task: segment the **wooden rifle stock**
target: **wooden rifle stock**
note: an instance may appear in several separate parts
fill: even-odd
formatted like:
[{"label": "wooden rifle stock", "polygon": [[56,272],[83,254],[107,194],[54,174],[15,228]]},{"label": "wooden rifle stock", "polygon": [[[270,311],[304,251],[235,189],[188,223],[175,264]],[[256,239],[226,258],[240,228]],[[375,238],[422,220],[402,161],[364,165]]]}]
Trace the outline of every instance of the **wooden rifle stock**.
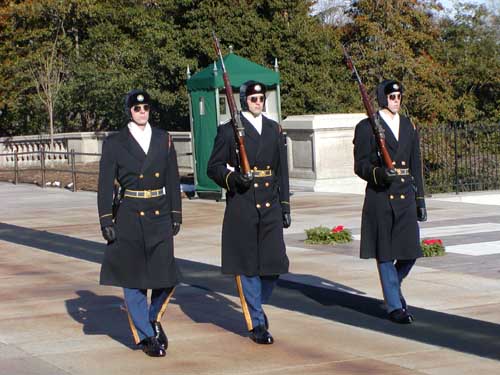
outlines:
[{"label": "wooden rifle stock", "polygon": [[357,81],[362,98],[363,103],[365,108],[374,134],[379,148],[380,153],[384,162],[385,166],[390,169],[394,168],[393,162],[386,147],[385,140],[385,135],[384,130],[380,122],[378,115],[375,114],[370,100],[365,87],[357,71],[351,58],[347,52],[346,48],[342,45],[343,52],[346,64]]},{"label": "wooden rifle stock", "polygon": [[216,36],[215,32],[212,32],[213,35],[215,51],[220,61],[223,72],[223,78],[226,95],[231,117],[231,122],[235,137],[240,165],[240,169],[243,174],[248,176],[252,174],[244,143],[244,129],[241,120],[240,115],[235,102],[231,85],[224,63],[218,39]]}]

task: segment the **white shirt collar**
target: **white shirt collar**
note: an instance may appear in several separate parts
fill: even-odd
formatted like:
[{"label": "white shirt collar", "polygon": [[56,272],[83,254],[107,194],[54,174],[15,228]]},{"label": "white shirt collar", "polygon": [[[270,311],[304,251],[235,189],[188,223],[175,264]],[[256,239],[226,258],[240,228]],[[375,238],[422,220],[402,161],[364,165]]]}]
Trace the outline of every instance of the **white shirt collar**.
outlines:
[{"label": "white shirt collar", "polygon": [[400,118],[399,113],[396,113],[391,119],[390,115],[381,110],[380,109],[379,113],[382,119],[384,120],[391,130],[396,140],[399,140],[399,136]]},{"label": "white shirt collar", "polygon": [[139,126],[134,122],[130,121],[128,125],[130,132],[134,138],[139,144],[143,150],[146,155],[148,152],[152,135],[152,129],[148,121],[144,129],[145,130],[141,130]]},{"label": "white shirt collar", "polygon": [[260,114],[257,116],[256,117],[251,113],[247,111],[243,111],[245,112],[242,112],[243,116],[250,122],[260,135],[261,133],[262,135],[262,118],[263,118],[262,114]]}]

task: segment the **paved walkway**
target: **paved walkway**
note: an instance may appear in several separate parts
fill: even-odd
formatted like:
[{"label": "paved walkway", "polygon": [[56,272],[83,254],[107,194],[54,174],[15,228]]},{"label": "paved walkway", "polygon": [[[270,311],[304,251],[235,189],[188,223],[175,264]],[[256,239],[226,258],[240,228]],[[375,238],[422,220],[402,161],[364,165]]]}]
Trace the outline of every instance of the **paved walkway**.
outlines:
[{"label": "paved walkway", "polygon": [[95,193],[85,192],[74,193],[60,189],[0,183],[0,374],[197,374],[443,374],[500,373],[500,214],[498,206],[452,201],[453,195],[428,199],[429,221],[421,226],[423,235],[442,238],[449,252],[445,257],[420,259],[403,288],[417,320],[410,326],[398,326],[385,319],[375,263],[358,259],[359,241],[337,247],[304,245],[304,229],[319,225],[344,225],[359,235],[362,196],[346,194],[296,193],[292,198],[293,226],[285,232],[292,272],[282,278],[266,310],[276,343],[268,347],[258,346],[248,339],[233,278],[220,275],[220,232],[224,203],[201,200],[183,200],[184,223],[176,242],[176,253],[184,277],[163,319],[171,343],[166,358],[154,359],[135,349],[129,332],[120,289],[98,286],[99,267],[103,246],[97,221]]}]

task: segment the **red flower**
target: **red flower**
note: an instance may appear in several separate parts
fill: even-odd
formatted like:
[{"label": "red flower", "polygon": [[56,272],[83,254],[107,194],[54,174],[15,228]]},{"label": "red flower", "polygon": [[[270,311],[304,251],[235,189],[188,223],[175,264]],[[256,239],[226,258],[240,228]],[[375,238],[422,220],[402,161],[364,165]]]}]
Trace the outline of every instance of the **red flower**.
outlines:
[{"label": "red flower", "polygon": [[340,225],[338,227],[337,225],[334,229],[333,227],[331,231],[333,233],[338,233],[344,230],[344,226]]},{"label": "red flower", "polygon": [[443,245],[442,240],[438,239],[426,239],[428,240],[423,240],[423,244],[426,245],[432,245],[437,244],[441,246]]}]

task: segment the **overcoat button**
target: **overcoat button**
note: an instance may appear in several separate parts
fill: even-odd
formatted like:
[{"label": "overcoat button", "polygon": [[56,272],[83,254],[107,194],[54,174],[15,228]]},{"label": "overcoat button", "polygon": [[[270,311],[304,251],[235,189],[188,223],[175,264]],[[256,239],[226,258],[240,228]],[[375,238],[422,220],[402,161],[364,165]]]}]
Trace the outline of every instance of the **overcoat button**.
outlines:
[{"label": "overcoat button", "polygon": [[160,213],[159,209],[158,211],[157,209],[155,212],[155,215],[159,215]]},{"label": "overcoat button", "polygon": [[272,205],[268,202],[266,202],[265,205],[266,207],[270,207]]},{"label": "overcoat button", "polygon": [[265,182],[265,186],[268,187],[269,187],[270,183],[269,185],[269,182]]},{"label": "overcoat button", "polygon": [[403,178],[401,178],[401,182],[405,182],[405,179]]},{"label": "overcoat button", "polygon": [[394,161],[392,161],[392,165],[396,165],[396,162]]},{"label": "overcoat button", "polygon": [[144,177],[143,173],[142,175],[141,173],[139,176],[140,179],[143,179]]},{"label": "overcoat button", "polygon": [[270,166],[268,164],[266,168],[269,169],[270,169]]},{"label": "overcoat button", "polygon": [[403,194],[401,194],[400,198],[403,199],[405,199],[405,195]]},{"label": "overcoat button", "polygon": [[258,167],[256,166],[255,165],[254,170],[258,170]]},{"label": "overcoat button", "polygon": [[256,204],[256,208],[261,208],[261,205],[260,204]]},{"label": "overcoat button", "polygon": [[402,161],[401,163],[404,167],[406,165],[405,161]]},{"label": "overcoat button", "polygon": [[258,183],[255,183],[254,186],[256,188],[259,186]]},{"label": "overcoat button", "polygon": [[140,216],[145,216],[145,212],[143,211],[141,211],[140,214]]},{"label": "overcoat button", "polygon": [[390,195],[390,199],[394,199],[394,195]]},{"label": "overcoat button", "polygon": [[159,178],[160,177],[160,173],[158,172],[156,172],[155,175],[155,177]]}]

